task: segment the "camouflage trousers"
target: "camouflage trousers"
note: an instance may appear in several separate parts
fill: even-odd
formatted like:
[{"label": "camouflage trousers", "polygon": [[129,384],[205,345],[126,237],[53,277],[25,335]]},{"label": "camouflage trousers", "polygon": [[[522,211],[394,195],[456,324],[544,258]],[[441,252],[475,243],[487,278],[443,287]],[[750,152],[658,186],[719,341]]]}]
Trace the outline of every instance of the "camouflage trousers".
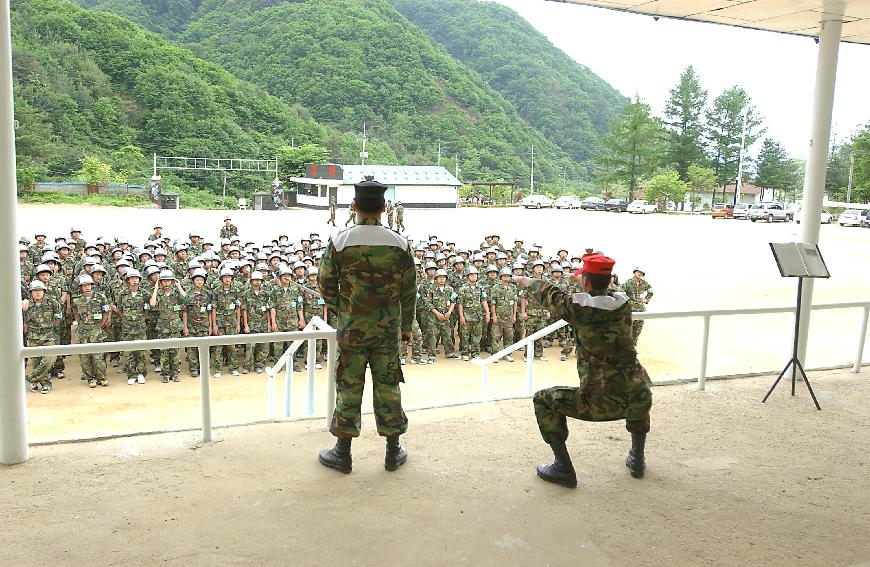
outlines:
[{"label": "camouflage trousers", "polygon": [[[188,347],[185,352],[188,369],[191,374],[200,374],[199,353],[199,349]],[[188,337],[205,337],[209,336],[209,330],[208,325],[204,324],[198,325],[191,325],[189,322],[188,327]]]},{"label": "camouflage trousers", "polygon": [[[53,369],[57,356],[46,356],[44,357],[35,357],[31,359],[32,367],[31,373],[26,375],[26,381],[32,383],[40,382],[47,379],[49,371]],[[38,346],[50,346],[57,345],[58,341],[53,338],[33,338],[31,337],[27,339],[27,346],[35,347]]]},{"label": "camouflage trousers", "polygon": [[[133,378],[140,374],[144,376],[147,372],[146,366],[145,355],[144,351],[129,351],[124,365],[128,378]],[[145,328],[131,330],[129,329],[122,329],[120,340],[127,341],[138,340],[142,340],[146,339]]]},{"label": "camouflage trousers", "polygon": [[[158,338],[157,325],[157,321],[156,317],[152,319],[146,317],[146,338],[150,340]],[[149,355],[154,366],[159,366],[161,354],[159,349],[150,349]]]},{"label": "camouflage trousers", "polygon": [[329,211],[329,217],[328,224],[331,224],[332,226],[336,226],[336,211],[334,208],[330,208]]},{"label": "camouflage trousers", "polygon": [[405,227],[403,217],[396,216],[396,231],[399,232],[403,232],[406,230]]},{"label": "camouflage trousers", "polygon": [[566,326],[559,330],[564,332],[564,337],[559,337],[562,344],[561,353],[562,355],[569,356],[573,353],[575,344],[574,340],[574,336],[569,326]]},{"label": "camouflage trousers", "polygon": [[568,437],[567,417],[594,422],[626,419],[626,428],[629,432],[646,433],[650,428],[650,418],[649,413],[652,402],[652,396],[648,387],[629,394],[584,394],[580,388],[558,386],[537,391],[533,397],[533,403],[538,427],[545,442],[549,444],[557,440],[565,441]]},{"label": "camouflage trousers", "polygon": [[[119,317],[113,317],[107,334],[108,335],[107,340],[111,342],[120,341],[122,340],[123,332],[121,322]],[[120,360],[121,354],[119,351],[109,353],[109,359],[115,361]],[[142,338],[144,339],[144,334]]]},{"label": "camouflage trousers", "polygon": [[[58,333],[61,345],[67,345],[72,343],[72,329],[71,325],[72,321],[69,316],[65,315],[64,318],[59,322]],[[64,356],[56,356],[50,372],[63,372],[65,368]]]},{"label": "camouflage trousers", "polygon": [[[159,363],[161,367],[161,375],[171,377],[180,373],[180,365],[178,349],[164,349],[160,351]],[[158,331],[158,338],[162,339],[169,338],[181,338],[181,331]]]},{"label": "camouflage trousers", "polygon": [[[532,334],[542,329],[547,326],[547,322],[543,317],[529,316],[525,323],[526,336]],[[540,338],[534,341],[534,357],[543,357],[543,338]]]},{"label": "camouflage trousers", "polygon": [[436,321],[434,314],[430,318],[430,329],[431,331],[429,339],[428,352],[430,358],[436,358],[438,341],[440,339],[445,351],[445,355],[449,355],[455,353],[455,345],[452,330],[452,326],[450,320],[444,321]]},{"label": "camouflage trousers", "polygon": [[373,348],[353,349],[343,348],[339,350],[336,372],[336,404],[329,431],[337,437],[356,437],[360,435],[361,419],[361,405],[363,396],[367,366],[371,369],[373,388],[373,406],[378,433],[382,436],[393,436],[406,432],[408,420],[402,408],[400,383],[404,381],[398,353],[394,348]]},{"label": "camouflage trousers", "polygon": [[[264,368],[269,348],[269,343],[257,343],[255,344],[249,344],[245,345],[245,368],[250,369],[257,369]],[[261,334],[268,331],[263,330],[257,330],[252,328],[249,334]]]},{"label": "camouflage trousers", "polygon": [[481,349],[481,341],[483,330],[485,323],[482,321],[470,321],[467,319],[464,325],[460,324],[460,334],[462,346],[461,355],[466,356],[475,357],[479,356]]},{"label": "camouflage trousers", "polygon": [[641,320],[632,320],[632,337],[635,343],[636,344],[643,328],[645,321]]},{"label": "camouflage trousers", "polygon": [[[89,380],[106,381],[106,363],[104,354],[84,354],[79,356],[81,371]],[[105,342],[105,334],[101,327],[87,327],[79,324],[77,328],[78,344],[100,343]]]},{"label": "camouflage trousers", "polygon": [[[419,362],[422,358],[423,346],[423,338],[422,329],[415,318],[412,323],[412,339],[410,342],[412,360]],[[407,358],[408,350],[408,342],[401,342],[401,358]]]},{"label": "camouflage trousers", "polygon": [[514,342],[514,325],[511,321],[510,317],[499,317],[497,321],[491,323],[491,352],[497,352]]},{"label": "camouflage trousers", "polygon": [[516,342],[520,340],[525,337],[526,332],[526,328],[525,323],[518,314],[516,321],[513,326],[513,342]]},{"label": "camouflage trousers", "polygon": [[[222,345],[214,347],[214,371],[220,371],[223,367],[225,362],[231,371],[237,371],[239,366],[236,354],[237,345]],[[219,335],[231,335],[236,334],[235,322],[230,325],[218,325]]]}]

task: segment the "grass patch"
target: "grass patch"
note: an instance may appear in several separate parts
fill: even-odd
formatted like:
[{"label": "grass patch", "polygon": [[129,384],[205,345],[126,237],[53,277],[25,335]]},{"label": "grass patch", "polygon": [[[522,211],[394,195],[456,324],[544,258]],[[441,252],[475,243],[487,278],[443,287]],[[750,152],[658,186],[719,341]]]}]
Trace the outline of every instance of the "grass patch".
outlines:
[{"label": "grass patch", "polygon": [[70,204],[79,205],[84,204],[97,206],[140,207],[153,206],[146,196],[137,194],[125,195],[94,194],[90,195],[74,195],[57,192],[27,192],[20,195],[18,199],[20,203],[43,204]]}]

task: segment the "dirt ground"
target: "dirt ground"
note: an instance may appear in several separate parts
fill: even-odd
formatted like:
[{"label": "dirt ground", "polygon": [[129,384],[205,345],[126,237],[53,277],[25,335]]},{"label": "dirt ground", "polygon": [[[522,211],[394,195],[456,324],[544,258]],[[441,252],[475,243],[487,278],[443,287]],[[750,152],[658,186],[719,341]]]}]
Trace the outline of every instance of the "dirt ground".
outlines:
[{"label": "dirt ground", "polygon": [[811,374],[823,411],[816,411],[801,384],[793,399],[783,383],[766,405],[759,402],[773,377],[714,382],[703,393],[686,384],[654,388],[653,428],[647,445],[648,473],[643,481],[630,478],[622,462],[630,440],[621,423],[591,424],[572,421],[569,445],[581,481],[574,491],[546,484],[535,477],[534,465],[551,457],[539,436],[528,399],[409,412],[410,431],[403,439],[411,457],[396,474],[383,471],[382,448],[370,416],[365,417],[363,436],[354,443],[354,472],[346,477],[317,464],[316,451],[332,443],[320,420],[221,429],[214,444],[200,445],[197,433],[165,434],[97,442],[35,447],[30,462],[0,470],[0,543],[3,565],[400,565],[677,565],[854,566],[870,564],[870,475],[866,474],[870,449],[870,381],[845,371]]}]

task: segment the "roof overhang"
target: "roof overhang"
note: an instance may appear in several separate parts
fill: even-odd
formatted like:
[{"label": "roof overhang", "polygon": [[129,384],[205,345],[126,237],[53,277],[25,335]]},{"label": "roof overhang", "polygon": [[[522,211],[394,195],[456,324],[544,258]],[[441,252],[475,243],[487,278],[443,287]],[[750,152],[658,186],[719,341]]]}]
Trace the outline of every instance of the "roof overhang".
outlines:
[{"label": "roof overhang", "polygon": [[842,41],[870,45],[870,0],[600,0],[546,0],[550,1],[597,7],[658,17],[704,22],[811,37],[818,36],[821,22],[825,20],[843,20]]},{"label": "roof overhang", "polygon": [[329,187],[337,187],[344,184],[343,180],[335,179],[322,179],[316,178],[294,177],[289,177],[288,181],[296,183],[304,184],[319,185],[325,185]]}]

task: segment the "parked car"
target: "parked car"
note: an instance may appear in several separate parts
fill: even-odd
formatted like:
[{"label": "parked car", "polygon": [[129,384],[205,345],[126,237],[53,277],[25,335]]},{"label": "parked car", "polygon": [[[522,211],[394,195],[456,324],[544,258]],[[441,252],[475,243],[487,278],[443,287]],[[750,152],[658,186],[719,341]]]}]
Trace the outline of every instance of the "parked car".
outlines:
[{"label": "parked car", "polygon": [[631,213],[642,214],[653,213],[657,211],[657,206],[645,200],[633,200],[627,207],[627,212]]},{"label": "parked car", "polygon": [[554,201],[545,195],[534,195],[534,194],[526,197],[520,201],[520,205],[526,208],[534,208],[538,209],[545,208],[549,208],[553,207]]},{"label": "parked car", "polygon": [[839,217],[837,222],[842,226],[859,226],[866,227],[870,226],[870,210],[846,209]]},{"label": "parked car", "polygon": [[581,202],[581,210],[605,210],[606,201],[599,197],[588,197]]},{"label": "parked car", "polygon": [[609,212],[627,212],[628,202],[624,199],[614,198],[606,201],[605,206],[605,210]]},{"label": "parked car", "polygon": [[553,204],[554,207],[560,209],[577,209],[581,207],[582,202],[577,196],[569,195],[561,196],[556,199]]},{"label": "parked car", "polygon": [[718,218],[733,218],[734,206],[733,204],[724,204],[720,203],[718,204],[714,204],[711,209],[711,218],[715,219]]},{"label": "parked car", "polygon": [[758,220],[764,220],[768,222],[781,221],[786,222],[791,220],[791,214],[784,208],[782,204],[776,203],[756,203],[750,206],[748,217],[750,221],[755,222]]},{"label": "parked car", "polygon": [[744,203],[739,203],[734,206],[732,216],[735,219],[744,219],[748,218],[748,213],[750,208],[750,204]]},{"label": "parked car", "polygon": [[[833,215],[822,208],[820,216],[820,224],[831,224],[833,220]],[[800,224],[802,216],[802,211],[798,211],[800,212],[796,213],[794,219],[797,224]]]}]

